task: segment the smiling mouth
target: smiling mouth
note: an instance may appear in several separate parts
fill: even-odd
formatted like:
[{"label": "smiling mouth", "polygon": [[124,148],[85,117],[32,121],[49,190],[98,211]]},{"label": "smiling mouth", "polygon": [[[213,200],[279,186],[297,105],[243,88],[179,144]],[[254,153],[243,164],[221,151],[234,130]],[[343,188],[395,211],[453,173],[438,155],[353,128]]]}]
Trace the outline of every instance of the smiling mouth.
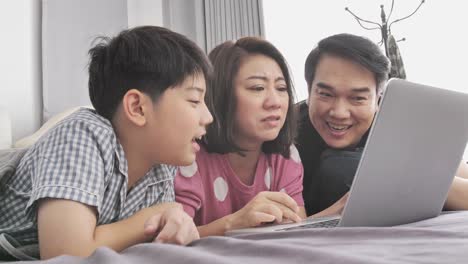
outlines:
[{"label": "smiling mouth", "polygon": [[342,125],[332,124],[328,122],[326,122],[327,126],[333,131],[339,132],[343,132],[347,130],[353,126],[351,125]]}]

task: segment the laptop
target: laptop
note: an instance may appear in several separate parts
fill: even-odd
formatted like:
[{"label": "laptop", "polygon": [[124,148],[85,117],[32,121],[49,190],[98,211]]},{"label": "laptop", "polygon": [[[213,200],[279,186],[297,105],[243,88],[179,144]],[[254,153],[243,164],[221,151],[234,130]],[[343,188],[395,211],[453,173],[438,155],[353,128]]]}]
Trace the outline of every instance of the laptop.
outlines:
[{"label": "laptop", "polygon": [[309,218],[299,223],[272,225],[228,231],[227,235],[292,230],[319,227],[355,227],[360,226],[375,227],[392,226],[406,224],[438,216],[441,212],[454,176],[461,161],[468,139],[468,94],[441,89],[392,78],[387,84],[380,106],[373,123],[349,193],[348,200],[341,215],[321,218]]}]

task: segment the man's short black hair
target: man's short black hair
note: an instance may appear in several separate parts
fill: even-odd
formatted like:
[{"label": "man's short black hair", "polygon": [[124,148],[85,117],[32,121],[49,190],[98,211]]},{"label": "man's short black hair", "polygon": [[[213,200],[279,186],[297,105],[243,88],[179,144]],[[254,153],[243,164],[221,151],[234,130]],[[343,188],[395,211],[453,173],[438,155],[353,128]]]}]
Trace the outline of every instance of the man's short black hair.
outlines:
[{"label": "man's short black hair", "polygon": [[99,114],[111,121],[126,92],[131,89],[136,89],[146,94],[155,102],[166,89],[180,84],[188,77],[195,74],[203,74],[207,80],[211,73],[211,66],[205,53],[193,42],[184,36],[164,28],[155,26],[144,26],[122,31],[118,36],[111,38],[99,37],[100,43],[90,49],[89,78],[89,95],[93,106]]},{"label": "man's short black hair", "polygon": [[317,66],[323,54],[327,54],[336,56],[350,60],[361,65],[374,74],[378,93],[388,78],[390,67],[389,61],[378,46],[370,40],[364,37],[344,33],[331,36],[321,40],[318,44],[309,54],[305,63],[305,78],[307,83],[309,94],[315,75]]}]

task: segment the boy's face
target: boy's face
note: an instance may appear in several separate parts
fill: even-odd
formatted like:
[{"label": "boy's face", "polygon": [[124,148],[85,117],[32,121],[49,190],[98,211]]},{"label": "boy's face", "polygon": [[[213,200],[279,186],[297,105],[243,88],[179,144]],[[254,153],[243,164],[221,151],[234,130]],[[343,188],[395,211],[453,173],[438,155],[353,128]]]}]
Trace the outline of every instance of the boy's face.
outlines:
[{"label": "boy's face", "polygon": [[375,114],[378,109],[378,97],[376,91],[376,82],[373,73],[360,65],[346,59],[335,56],[324,54],[321,58],[317,66],[308,101],[309,107],[309,116],[312,124],[329,147],[340,149],[356,146],[371,125]]},{"label": "boy's face", "polygon": [[289,103],[288,89],[282,72],[278,64],[272,59],[263,55],[250,55],[242,61],[237,75],[234,80],[235,95],[237,100],[235,118],[235,135],[236,143],[245,148],[254,147],[266,141],[274,140],[278,135],[285,122]]},{"label": "boy's face", "polygon": [[205,127],[214,120],[206,106],[204,98],[206,90],[206,85],[204,77],[201,73],[187,78],[182,84],[177,86],[168,88],[153,105],[153,111],[149,112],[148,123],[147,137],[148,142],[147,146],[153,161],[157,163],[162,163],[183,166],[187,166],[194,162],[196,153],[201,148],[195,140],[202,137],[206,132]]}]

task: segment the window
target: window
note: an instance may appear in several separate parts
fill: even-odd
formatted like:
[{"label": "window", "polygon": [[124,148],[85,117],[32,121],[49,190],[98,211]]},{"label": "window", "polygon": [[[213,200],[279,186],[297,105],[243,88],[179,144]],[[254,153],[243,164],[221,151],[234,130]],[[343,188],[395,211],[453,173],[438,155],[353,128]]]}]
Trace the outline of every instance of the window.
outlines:
[{"label": "window", "polygon": [[[426,1],[415,15],[408,19],[394,24],[391,30],[397,40],[406,37],[406,41],[398,43],[405,67],[408,80],[468,93],[468,86],[465,75],[467,70],[468,54],[466,46],[468,39],[468,34],[464,33],[466,24],[464,18],[468,5],[467,1]],[[384,4],[388,16],[392,0],[375,1],[371,0],[311,1],[294,1],[286,3],[279,0],[263,1],[264,15],[265,35],[283,54],[290,65],[296,89],[298,100],[303,100],[308,96],[304,76],[304,63],[307,55],[320,39],[333,34],[345,32],[368,37],[378,43],[381,38],[380,31],[376,30],[369,31],[360,27],[355,19],[343,9],[347,6],[362,18],[380,23],[380,4]],[[390,21],[410,14],[419,4],[421,0],[395,0],[394,10],[391,16]]]}]

